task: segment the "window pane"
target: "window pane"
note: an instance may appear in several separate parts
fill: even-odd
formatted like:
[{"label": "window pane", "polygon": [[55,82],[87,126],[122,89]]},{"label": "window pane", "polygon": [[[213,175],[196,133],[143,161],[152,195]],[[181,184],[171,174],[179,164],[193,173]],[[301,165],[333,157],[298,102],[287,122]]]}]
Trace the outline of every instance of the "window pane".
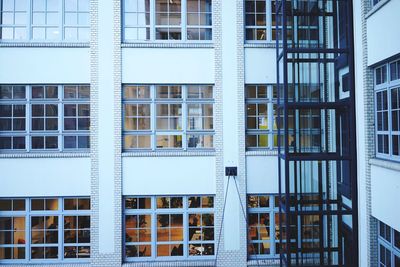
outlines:
[{"label": "window pane", "polygon": [[[8,199],[0,199],[0,211],[11,211],[12,209],[12,200]],[[0,229],[4,229],[6,228],[0,227]],[[1,217],[0,219],[1,221]]]},{"label": "window pane", "polygon": [[0,99],[11,99],[12,97],[12,87],[10,86],[0,86]]},{"label": "window pane", "polygon": [[399,232],[395,230],[394,231],[394,242],[395,248],[396,246],[399,250],[400,248],[400,232]]}]

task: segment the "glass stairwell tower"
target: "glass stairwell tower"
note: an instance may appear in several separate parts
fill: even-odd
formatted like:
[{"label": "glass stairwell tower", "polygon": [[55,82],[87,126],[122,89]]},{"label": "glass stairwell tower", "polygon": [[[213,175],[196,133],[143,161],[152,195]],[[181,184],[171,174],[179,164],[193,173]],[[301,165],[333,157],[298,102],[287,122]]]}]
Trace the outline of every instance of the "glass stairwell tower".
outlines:
[{"label": "glass stairwell tower", "polygon": [[279,149],[280,235],[279,249],[281,266],[358,266],[357,190],[355,108],[352,0],[277,0],[272,2],[276,11],[272,22],[276,24],[277,46],[277,61]]}]

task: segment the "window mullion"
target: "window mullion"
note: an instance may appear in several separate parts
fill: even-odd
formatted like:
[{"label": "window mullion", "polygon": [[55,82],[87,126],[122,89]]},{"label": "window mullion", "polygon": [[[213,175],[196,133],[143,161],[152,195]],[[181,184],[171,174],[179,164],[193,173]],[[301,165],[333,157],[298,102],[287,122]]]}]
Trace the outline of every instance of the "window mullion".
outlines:
[{"label": "window mullion", "polygon": [[155,89],[155,85],[151,85],[150,88],[151,106],[151,117],[150,115],[151,122],[150,120],[151,126],[151,148],[154,152],[156,148],[156,109],[155,96],[156,94]]},{"label": "window mullion", "polygon": [[272,9],[271,0],[265,0],[266,2],[265,10],[266,14],[265,13],[266,25],[266,32],[267,36],[266,41],[269,42],[273,42],[272,35]]},{"label": "window mullion", "polygon": [[[65,0],[61,0],[59,4],[59,8],[58,9],[60,13],[59,20],[59,30],[60,34],[59,36],[59,40],[62,41],[64,40],[64,30],[63,23],[65,19],[64,18],[64,4]],[[91,0],[86,0],[89,1]]]},{"label": "window mullion", "polygon": [[150,0],[150,39],[151,41],[155,41],[156,39],[155,33],[156,17],[156,0]]},{"label": "window mullion", "polygon": [[186,0],[182,0],[181,9],[181,21],[182,41],[187,41],[187,8],[187,4]]},{"label": "window mullion", "polygon": [[183,97],[182,106],[182,146],[183,150],[187,151],[187,141],[186,143],[187,137],[187,122],[188,114],[187,95],[187,86],[185,85],[186,86],[182,86],[182,99]]},{"label": "window mullion", "polygon": [[32,125],[32,115],[31,110],[32,106],[31,101],[31,86],[27,85],[26,88],[27,92],[26,93],[27,101],[26,114],[27,126],[26,133],[27,131],[26,142],[26,148],[27,152],[30,152],[31,150],[31,143]]},{"label": "window mullion", "polygon": [[57,86],[58,94],[58,121],[57,119],[58,123],[58,150],[61,152],[63,149],[63,119],[64,115],[63,108],[63,103],[62,98],[63,100],[62,91],[62,86],[60,85]]},{"label": "window mullion", "polygon": [[156,211],[155,213],[156,207],[156,197],[151,197],[152,201],[151,216],[152,223],[151,230],[153,234],[151,236],[151,240],[152,240],[151,244],[152,252],[152,258],[155,259],[156,259],[157,245],[157,226]]},{"label": "window mullion", "polygon": [[[389,157],[391,157],[393,156],[392,151],[392,116],[391,97],[391,89],[389,86],[387,89],[387,110],[388,116],[387,114],[388,124],[388,144],[389,154],[388,152]],[[387,78],[389,78],[388,76]]]},{"label": "window mullion", "polygon": [[62,207],[63,200],[62,198],[58,198],[58,215],[57,213],[58,221],[58,260],[62,260],[64,259],[63,248],[63,244],[64,240],[63,236],[64,228],[64,217],[62,213],[63,208]]},{"label": "window mullion", "polygon": [[27,17],[28,21],[26,21],[27,30],[26,28],[27,34],[27,39],[28,41],[32,40],[32,33],[33,9],[33,5],[32,1],[34,0],[30,0],[29,2],[28,0]]},{"label": "window mullion", "polygon": [[189,240],[188,242],[189,230],[188,215],[188,211],[186,206],[185,204],[187,201],[186,197],[183,197],[183,230],[182,228],[183,234],[183,242],[182,242],[184,247],[183,250],[183,257],[187,258],[189,256],[188,254]]},{"label": "window mullion", "polygon": [[25,236],[27,243],[26,241],[25,252],[25,258],[28,262],[30,259],[30,246],[31,242],[30,229],[30,203],[29,199],[25,199]]}]

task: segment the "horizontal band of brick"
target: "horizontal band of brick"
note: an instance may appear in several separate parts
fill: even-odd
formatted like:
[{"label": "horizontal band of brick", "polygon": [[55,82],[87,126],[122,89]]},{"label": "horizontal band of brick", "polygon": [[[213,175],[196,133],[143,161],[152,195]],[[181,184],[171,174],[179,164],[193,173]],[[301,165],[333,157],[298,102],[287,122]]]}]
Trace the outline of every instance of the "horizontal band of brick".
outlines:
[{"label": "horizontal band of brick", "polygon": [[280,266],[280,262],[279,259],[261,259],[257,260],[253,259],[255,260],[250,260],[247,262],[247,266],[261,266],[276,267]]},{"label": "horizontal band of brick", "polygon": [[36,263],[33,263],[29,264],[1,264],[2,267],[30,267],[34,266],[47,267],[56,267],[60,266],[65,267],[89,267],[92,265],[85,263],[61,263],[49,264],[45,264],[41,263],[41,264]]},{"label": "horizontal band of brick", "polygon": [[60,152],[51,153],[45,152],[47,153],[18,153],[0,154],[0,158],[88,158],[90,157],[90,153],[67,153],[69,152],[59,153]]},{"label": "horizontal band of brick", "polygon": [[246,151],[245,155],[248,156],[277,156],[278,154],[277,150],[260,150],[258,151]]},{"label": "horizontal band of brick", "polygon": [[57,47],[66,48],[64,47],[70,48],[68,47],[75,48],[88,48],[90,47],[90,43],[80,43],[60,42],[0,42],[0,47]]},{"label": "horizontal band of brick", "polygon": [[125,263],[121,266],[126,267],[200,267],[215,266],[215,262],[213,261],[165,261],[159,262],[135,262]]}]

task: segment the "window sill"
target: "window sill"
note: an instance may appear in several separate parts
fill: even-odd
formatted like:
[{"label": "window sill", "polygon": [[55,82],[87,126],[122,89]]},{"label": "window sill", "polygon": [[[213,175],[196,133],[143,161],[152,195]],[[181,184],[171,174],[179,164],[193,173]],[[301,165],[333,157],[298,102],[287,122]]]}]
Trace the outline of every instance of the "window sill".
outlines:
[{"label": "window sill", "polygon": [[215,156],[215,151],[211,150],[206,150],[208,151],[138,151],[126,152],[122,153],[122,157],[188,157],[209,156]]},{"label": "window sill", "polygon": [[366,16],[365,14],[365,19],[367,19],[375,13],[386,4],[391,0],[381,0],[380,2],[373,6],[369,12],[367,12]]},{"label": "window sill", "polygon": [[276,156],[278,155],[278,151],[276,149],[274,150],[252,150],[246,151],[245,155],[248,156]]},{"label": "window sill", "polygon": [[371,165],[381,167],[392,170],[396,171],[400,171],[400,162],[397,162],[389,160],[382,159],[376,158],[372,158],[374,159],[370,159],[369,162]]},{"label": "window sill", "polygon": [[276,48],[276,43],[275,41],[273,42],[248,42],[244,44],[244,47],[247,48]]},{"label": "window sill", "polygon": [[272,259],[251,259],[247,261],[247,266],[260,266],[258,265],[265,266],[280,266],[280,260],[275,258],[270,258]]},{"label": "window sill", "polygon": [[91,43],[87,42],[32,42],[28,41],[20,42],[8,42],[0,41],[0,47],[57,47],[78,48],[89,48]]},{"label": "window sill", "polygon": [[13,267],[20,266],[18,267],[25,266],[39,266],[39,265],[43,267],[60,267],[58,266],[67,267],[88,267],[92,266],[88,263],[86,261],[85,263],[73,262],[67,262],[59,261],[55,263],[46,263],[44,259],[43,261],[37,262],[31,262],[33,261],[25,262],[19,262],[21,261],[15,262],[4,262],[4,263],[0,261],[1,266],[9,267]]},{"label": "window sill", "polygon": [[196,43],[178,42],[174,43],[168,42],[159,42],[139,43],[135,43],[125,42],[121,44],[122,49],[123,48],[214,48],[214,44],[209,42],[205,43]]},{"label": "window sill", "polygon": [[0,154],[0,158],[51,158],[88,158],[90,157],[90,153],[81,153],[75,152],[77,153],[69,152],[53,152],[55,153],[47,152],[40,153],[34,152],[36,153],[8,153]]},{"label": "window sill", "polygon": [[124,267],[131,267],[138,266],[149,267],[170,266],[174,266],[179,267],[177,266],[188,267],[200,267],[215,266],[215,261],[213,260],[195,259],[189,260],[183,259],[182,261],[176,260],[154,261],[154,260],[146,262],[144,261],[136,261],[126,262],[121,265]]}]

